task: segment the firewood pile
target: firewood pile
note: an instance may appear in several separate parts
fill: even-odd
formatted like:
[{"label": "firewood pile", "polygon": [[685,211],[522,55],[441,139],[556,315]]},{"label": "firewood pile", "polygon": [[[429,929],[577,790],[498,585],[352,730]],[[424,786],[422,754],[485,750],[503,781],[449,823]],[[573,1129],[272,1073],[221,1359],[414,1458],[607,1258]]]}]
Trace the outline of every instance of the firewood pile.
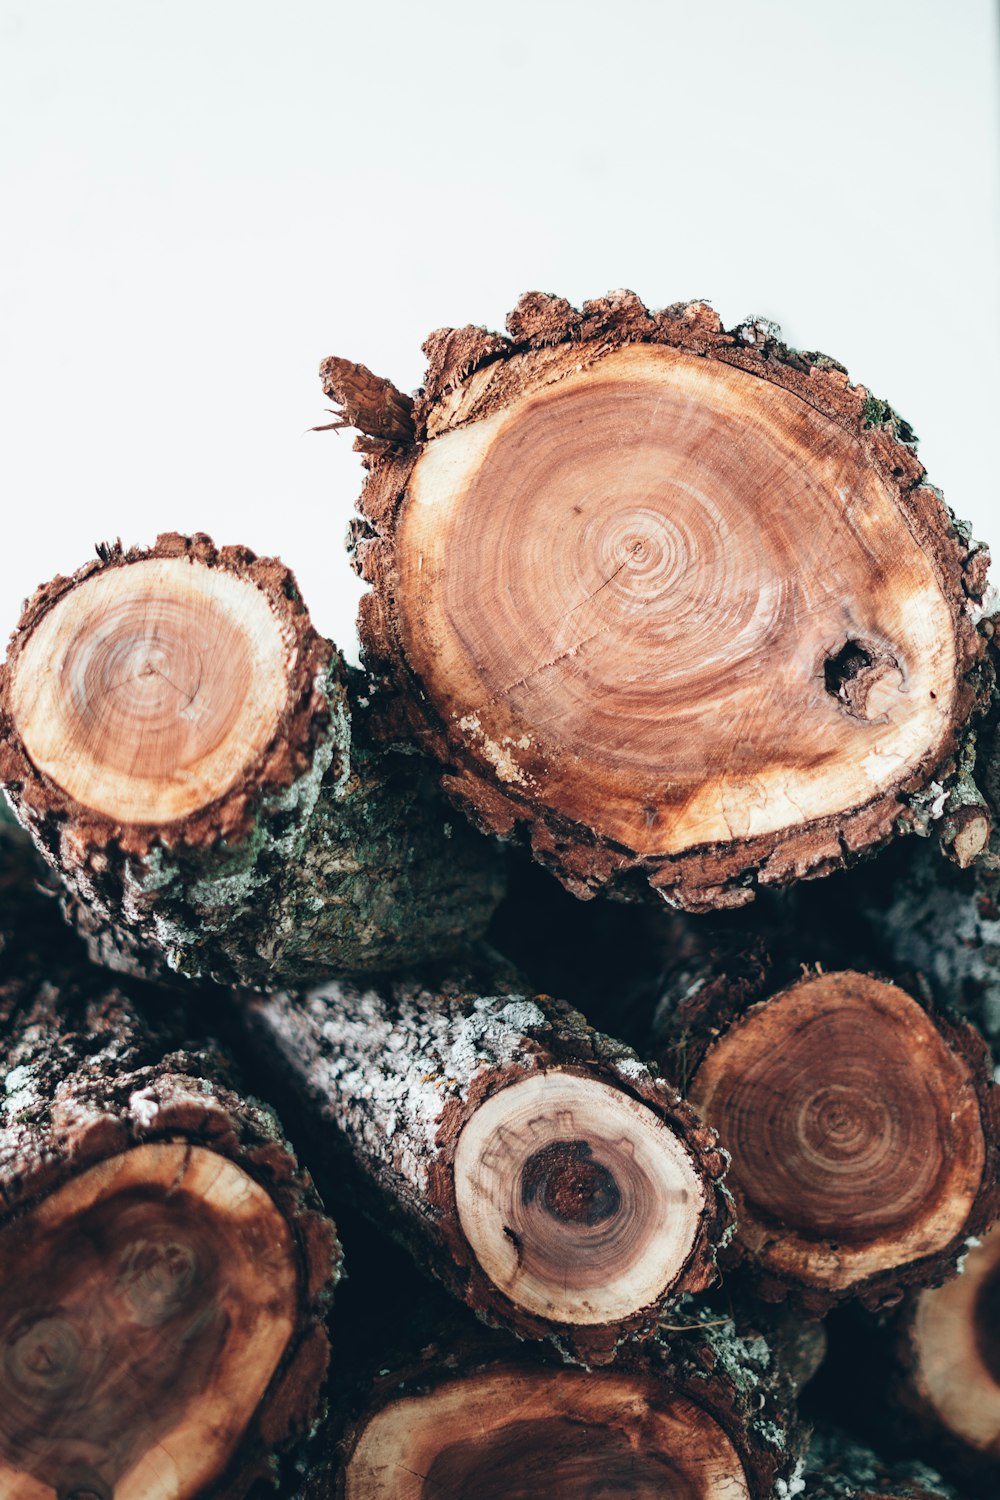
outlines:
[{"label": "firewood pile", "polygon": [[1000,1039],[1000,716],[987,554],[927,481],[908,424],[824,354],[795,352],[761,321],[727,331],[703,302],[651,311],[625,291],[584,305],[527,293],[498,335],[473,326],[430,335],[426,381],[414,398],[342,357],[321,366],[335,428],[352,428],[367,471],[349,547],[363,579],[360,670],[318,634],[287,567],[201,535],[164,534],[148,549],[102,544],[91,562],[40,587],[26,605],[0,674],[0,777],[16,817],[0,825],[0,1027],[5,1051],[0,1157],[0,1500],[458,1500],[607,1497],[685,1500],[993,1500],[1000,1490],[1000,1113],[991,1049]]}]

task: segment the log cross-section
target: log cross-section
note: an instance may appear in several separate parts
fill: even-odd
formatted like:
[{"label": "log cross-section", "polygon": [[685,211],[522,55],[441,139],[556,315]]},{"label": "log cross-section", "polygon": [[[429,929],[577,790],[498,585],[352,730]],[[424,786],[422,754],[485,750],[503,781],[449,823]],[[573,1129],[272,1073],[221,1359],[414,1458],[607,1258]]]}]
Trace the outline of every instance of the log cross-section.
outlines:
[{"label": "log cross-section", "polygon": [[212,1043],[190,1040],[190,1020],[175,997],[133,983],[123,990],[87,963],[52,902],[39,892],[30,849],[0,828],[0,1044],[3,1056],[3,1108],[0,1112],[0,1496],[18,1500],[242,1500],[257,1478],[271,1476],[276,1455],[318,1415],[330,1344],[324,1321],[341,1259],[335,1231],[268,1108],[239,1094],[231,1060]]},{"label": "log cross-section", "polygon": [[510,317],[510,340],[467,329],[434,335],[413,439],[369,457],[357,559],[374,592],[362,602],[362,641],[371,665],[394,679],[405,698],[406,725],[444,764],[444,784],[480,825],[506,834],[520,828],[539,859],[581,895],[635,872],[690,909],[737,905],[755,887],[834,867],[908,824],[910,798],[951,774],[953,755],[979,691],[971,677],[985,647],[968,603],[982,594],[985,562],[923,478],[907,426],[822,355],[797,356],[758,324],[728,334],[702,303],[653,315],[625,292],[574,310],[558,299],[527,296]]},{"label": "log cross-section", "polygon": [[369,990],[338,982],[307,993],[248,997],[244,1013],[261,1063],[284,1074],[288,1104],[320,1153],[354,1159],[371,1212],[383,1216],[422,1264],[485,1319],[532,1339],[554,1338],[567,1353],[589,1362],[606,1362],[629,1334],[649,1334],[664,1305],[715,1280],[715,1250],[731,1233],[729,1202],[721,1181],[725,1167],[714,1137],[672,1088],[642,1064],[631,1050],[588,1027],[580,1014],[548,997],[484,990],[487,974],[472,983],[463,975],[429,987],[405,980]]},{"label": "log cross-section", "polygon": [[664,1066],[687,1076],[687,1099],[714,1128],[732,1157],[731,1182],[739,1218],[736,1245],[770,1295],[792,1290],[817,1312],[844,1296],[860,1296],[871,1305],[898,1300],[903,1286],[933,1283],[953,1271],[968,1238],[990,1223],[1000,1204],[997,1185],[1000,1106],[985,1045],[971,1027],[921,1002],[898,985],[859,971],[809,972],[775,994],[749,962],[743,985],[724,976],[696,988],[669,1021],[661,1016],[660,1048]]},{"label": "log cross-section", "polygon": [[67,887],[73,917],[99,962],[149,978],[173,969],[189,977],[269,986],[387,968],[450,952],[481,933],[502,890],[499,852],[452,815],[418,758],[380,749],[365,731],[369,686],[313,628],[289,570],[242,547],[216,548],[208,537],[166,534],[151,549],[105,549],[98,560],[41,588],[27,606],[0,675],[0,773],[26,826]]},{"label": "log cross-section", "polygon": [[262,757],[285,709],[289,693],[287,669],[299,643],[296,634],[271,606],[266,594],[226,567],[197,565],[190,555],[151,556],[131,564],[95,570],[43,617],[27,637],[12,677],[11,710],[30,759],[74,800],[117,822],[155,825],[175,822],[227,794],[247,767]]},{"label": "log cross-section", "polygon": [[538,1073],[491,1096],[474,1114],[460,1135],[455,1154],[455,1201],[461,1227],[485,1274],[523,1309],[560,1323],[608,1324],[658,1300],[691,1254],[705,1207],[705,1192],[688,1150],[644,1103],[601,1080],[559,1072]]},{"label": "log cross-section", "polygon": [[0,1410],[0,1492],[9,1500],[83,1500],[158,1500],[198,1493],[225,1470],[237,1436],[249,1425],[294,1334],[297,1308],[296,1252],[288,1226],[268,1194],[240,1166],[182,1138],[122,1152],[75,1177],[0,1234],[0,1283],[3,1287],[0,1334],[4,1395]]},{"label": "log cross-section", "polygon": [[343,1488],[344,1500],[424,1500],[431,1495],[476,1495],[485,1500],[529,1500],[544,1493],[570,1498],[590,1494],[644,1500],[667,1494],[679,1500],[751,1500],[746,1474],[731,1440],[710,1414],[678,1393],[660,1389],[654,1377],[500,1367],[446,1383],[429,1393],[397,1399],[372,1417],[350,1456]]},{"label": "log cross-section", "polygon": [[794,1495],[806,1436],[794,1410],[795,1376],[766,1325],[736,1327],[707,1308],[693,1317],[689,1308],[669,1334],[623,1348],[615,1365],[597,1370],[567,1369],[552,1352],[476,1334],[455,1319],[440,1326],[431,1344],[405,1329],[406,1346],[381,1359],[374,1380],[369,1366],[346,1394],[337,1420],[316,1437],[299,1500],[436,1500],[440,1497],[480,1497],[484,1500],[533,1500],[550,1495],[561,1500],[658,1500],[754,1500]]}]

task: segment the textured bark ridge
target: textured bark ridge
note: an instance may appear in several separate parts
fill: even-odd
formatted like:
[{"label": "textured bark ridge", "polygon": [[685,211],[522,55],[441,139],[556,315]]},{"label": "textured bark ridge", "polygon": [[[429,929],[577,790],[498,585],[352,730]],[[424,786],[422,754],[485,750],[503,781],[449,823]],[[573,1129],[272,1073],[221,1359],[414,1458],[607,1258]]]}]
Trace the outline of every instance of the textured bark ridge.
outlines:
[{"label": "textured bark ridge", "polygon": [[936,1471],[920,1463],[885,1463],[872,1452],[839,1433],[824,1432],[815,1436],[809,1451],[803,1500],[958,1500],[957,1494]]},{"label": "textured bark ridge", "polygon": [[332,1466],[319,1465],[304,1488],[301,1500],[425,1500],[444,1495],[524,1500],[546,1494],[572,1500],[598,1495],[609,1500],[648,1500],[668,1494],[676,1500],[781,1500],[798,1492],[804,1434],[794,1415],[793,1388],[775,1352],[761,1335],[738,1337],[731,1323],[687,1314],[669,1336],[658,1337],[614,1368],[595,1371],[558,1367],[522,1348],[487,1354],[473,1342],[435,1343],[409,1364],[397,1364],[379,1376],[341,1438],[342,1467],[331,1485]]},{"label": "textured bark ridge", "polygon": [[597,1363],[609,1359],[627,1334],[649,1332],[662,1306],[715,1280],[715,1249],[730,1233],[729,1202],[720,1182],[725,1165],[714,1138],[668,1084],[651,1073],[628,1048],[591,1030],[579,1014],[545,996],[485,992],[459,978],[428,988],[400,981],[380,991],[333,983],[310,993],[249,998],[249,1023],[262,1057],[280,1059],[305,1109],[342,1138],[404,1240],[422,1263],[483,1317],[528,1338],[552,1337],[571,1356]]},{"label": "textured bark ridge", "polygon": [[991,841],[997,866],[980,861],[964,872],[945,864],[934,846],[923,843],[899,850],[899,857],[878,861],[870,871],[861,872],[843,897],[872,928],[887,962],[921,972],[937,998],[959,1009],[970,1018],[989,1040],[995,1054],[1000,1046],[1000,840],[994,835]]},{"label": "textured bark ridge", "polygon": [[[943,827],[947,834],[954,826],[954,837],[944,842],[945,852],[953,854],[950,862],[941,860],[934,840],[914,841],[885,852],[879,859],[837,882],[833,892],[847,920],[865,920],[884,962],[917,970],[925,976],[937,998],[967,1014],[989,1039],[996,1054],[1000,1046],[1000,693],[995,690],[988,717],[976,733],[975,758],[968,756],[958,798],[952,797],[954,812],[946,812]],[[991,657],[995,668],[998,653],[995,633],[991,638]],[[956,842],[967,857],[955,857]]]},{"label": "textured bark ridge", "polygon": [[994,1494],[1000,1479],[1000,1229],[994,1228],[980,1241],[972,1240],[962,1275],[942,1287],[926,1290],[913,1300],[903,1318],[898,1350],[899,1372],[893,1393],[895,1404],[905,1414],[904,1427],[911,1441],[941,1461],[946,1470],[980,1478],[984,1493]]},{"label": "textured bark ridge", "polygon": [[375,436],[357,531],[358,568],[374,587],[362,604],[361,631],[368,662],[400,687],[404,717],[385,731],[413,734],[443,762],[445,787],[482,828],[526,835],[536,856],[579,894],[644,878],[675,902],[693,909],[743,904],[756,887],[834,868],[912,825],[932,788],[946,785],[978,694],[984,640],[976,626],[988,560],[926,482],[907,425],[824,355],[797,355],[760,323],[730,331],[700,302],[652,313],[624,291],[574,310],[564,300],[529,293],[511,313],[508,338],[467,327],[431,335],[426,385],[413,410],[413,438],[400,426],[386,442],[370,413],[345,405],[345,417]]},{"label": "textured bark ridge", "polygon": [[334,974],[376,970],[449,952],[482,931],[501,892],[499,856],[441,803],[419,761],[375,748],[366,731],[367,685],[312,628],[290,572],[241,548],[216,549],[207,538],[166,535],[150,551],[113,552],[38,591],[21,620],[0,685],[0,771],[21,817],[70,890],[72,914],[99,962],[145,976],[167,971],[253,985],[306,982]]},{"label": "textured bark ridge", "polygon": [[791,1292],[817,1314],[842,1297],[859,1297],[870,1307],[898,1301],[905,1286],[933,1284],[954,1271],[969,1238],[991,1222],[1000,1206],[997,1183],[1000,1104],[986,1047],[972,1027],[937,1010],[896,984],[856,970],[807,970],[782,989],[761,946],[718,960],[718,971],[678,975],[687,992],[679,1004],[668,993],[657,1018],[654,1051],[732,1156],[730,1183],[737,1206],[738,1231],[730,1253],[748,1261],[764,1294],[776,1298]]},{"label": "textured bark ridge", "polygon": [[6,1500],[181,1500],[196,1496],[242,1497],[255,1475],[269,1473],[273,1450],[301,1433],[315,1414],[329,1351],[323,1317],[338,1273],[339,1251],[334,1230],[269,1110],[236,1094],[227,1061],[208,1044],[185,1044],[181,1020],[162,1005],[158,1021],[143,1020],[132,998],[86,967],[52,904],[46,907],[16,849],[5,839],[0,849],[0,1021],[5,1067],[0,1153],[0,1489]]}]

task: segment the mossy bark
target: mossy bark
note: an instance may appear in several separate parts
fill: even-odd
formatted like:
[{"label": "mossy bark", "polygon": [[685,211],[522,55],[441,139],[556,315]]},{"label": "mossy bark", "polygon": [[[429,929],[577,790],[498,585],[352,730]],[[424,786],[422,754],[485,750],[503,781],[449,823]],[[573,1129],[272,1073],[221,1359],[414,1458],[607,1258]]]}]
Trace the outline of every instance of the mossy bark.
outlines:
[{"label": "mossy bark", "polygon": [[[477,975],[391,983],[377,989],[334,982],[311,992],[248,997],[243,1010],[258,1063],[282,1075],[289,1109],[297,1105],[310,1140],[326,1140],[328,1152],[347,1152],[359,1170],[370,1208],[428,1269],[483,1318],[532,1339],[553,1338],[570,1356],[590,1362],[609,1360],[629,1334],[650,1332],[663,1305],[714,1280],[716,1249],[731,1233],[728,1199],[721,1182],[725,1167],[713,1137],[671,1087],[625,1046],[591,1029],[580,1014],[544,995],[519,992],[507,982],[488,988],[489,959]],[[503,1230],[518,1255],[508,1296],[483,1269],[484,1252],[473,1248],[461,1218],[461,1174],[455,1171],[464,1129],[487,1105],[503,1107],[534,1079],[587,1096],[559,1107],[580,1111],[576,1132],[586,1144],[592,1093],[601,1095],[595,1109],[624,1110],[622,1130],[661,1131],[666,1139],[653,1150],[680,1150],[692,1183],[688,1207],[693,1237],[675,1274],[650,1301],[604,1323],[565,1313],[546,1316],[517,1299],[522,1256],[531,1254],[514,1229]],[[627,1211],[628,1190],[602,1176],[581,1186],[568,1163],[540,1159],[549,1137],[565,1136],[542,1100],[532,1140],[523,1146],[535,1164],[523,1184],[525,1205],[554,1173],[600,1215]],[[518,1160],[500,1173],[500,1186],[521,1182],[521,1140],[515,1127],[499,1124],[483,1155],[509,1147]],[[611,1148],[611,1172],[632,1170]]]},{"label": "mossy bark", "polygon": [[[231,1181],[260,1211],[261,1222],[279,1226],[288,1248],[258,1246],[294,1289],[294,1305],[280,1358],[231,1434],[224,1469],[202,1488],[178,1488],[177,1495],[243,1496],[255,1476],[271,1474],[274,1451],[299,1438],[316,1415],[329,1356],[325,1317],[341,1263],[336,1232],[270,1108],[242,1094],[230,1060],[214,1043],[193,1039],[179,999],[110,984],[107,974],[89,966],[51,900],[38,891],[33,853],[5,831],[0,838],[0,1030],[4,1052],[4,1099],[0,1135],[0,1245],[7,1281],[0,1298],[0,1341],[15,1364],[33,1333],[23,1325],[29,1308],[7,1302],[24,1278],[55,1306],[45,1372],[29,1354],[25,1382],[12,1384],[0,1424],[0,1461],[54,1484],[75,1482],[81,1494],[109,1495],[121,1468],[137,1464],[146,1443],[166,1434],[173,1388],[158,1389],[184,1351],[165,1341],[131,1387],[108,1406],[108,1382],[123,1349],[110,1346],[105,1301],[131,1297],[133,1332],[126,1359],[138,1359],[137,1346],[154,1348],[159,1317],[172,1338],[170,1276],[181,1276],[189,1254],[169,1242],[193,1237],[214,1252],[213,1208],[200,1209],[187,1187],[193,1165],[207,1166],[201,1180]],[[93,1304],[81,1303],[83,1348],[101,1373],[79,1392],[70,1384],[60,1396],[61,1365],[76,1335],[59,1331],[71,1314],[59,1296],[92,1260]],[[210,1384],[233,1317],[212,1335],[209,1304],[188,1332],[190,1362]],[[124,1217],[87,1229],[97,1210],[79,1207],[118,1171],[133,1184],[117,1201]],[[59,1396],[46,1432],[20,1451],[26,1435],[7,1428],[16,1410],[45,1412]],[[173,1189],[165,1190],[144,1175],[150,1162],[160,1171],[167,1158],[177,1163]],[[159,1228],[149,1241],[142,1238],[147,1201]],[[114,1224],[129,1221],[128,1241],[115,1242]],[[241,1265],[229,1266],[234,1309]],[[51,1284],[35,1286],[49,1259]],[[60,1228],[63,1201],[77,1204]],[[50,1248],[66,1235],[65,1252]],[[224,1428],[226,1407],[216,1408]]]},{"label": "mossy bark", "polygon": [[[144,977],[179,975],[264,987],[311,982],[335,974],[378,971],[452,952],[481,934],[502,891],[502,859],[492,843],[476,835],[440,801],[421,758],[379,750],[368,735],[369,683],[313,632],[291,574],[274,560],[259,560],[244,549],[215,549],[207,538],[164,537],[149,551],[115,554],[41,590],[26,610],[0,690],[0,772],[20,817],[67,888],[67,906],[97,962]],[[262,761],[247,768],[236,785],[206,807],[161,826],[122,823],[82,806],[33,765],[11,712],[10,689],[19,654],[49,610],[99,573],[144,561],[176,558],[231,575],[261,592],[295,643],[290,652],[288,702]]]}]

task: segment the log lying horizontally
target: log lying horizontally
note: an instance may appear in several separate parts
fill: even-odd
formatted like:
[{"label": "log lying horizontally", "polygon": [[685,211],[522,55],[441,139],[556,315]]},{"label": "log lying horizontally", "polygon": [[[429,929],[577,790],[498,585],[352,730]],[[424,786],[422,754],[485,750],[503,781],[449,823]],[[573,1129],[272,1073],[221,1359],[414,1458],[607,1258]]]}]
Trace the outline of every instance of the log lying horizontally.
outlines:
[{"label": "log lying horizontally", "polygon": [[795,1415],[792,1384],[776,1353],[763,1338],[740,1339],[731,1323],[705,1316],[685,1316],[682,1327],[629,1354],[622,1365],[596,1371],[556,1367],[531,1351],[512,1348],[490,1354],[478,1342],[442,1337],[407,1364],[396,1361],[373,1382],[339,1440],[340,1462],[318,1462],[305,1484],[299,1500],[427,1500],[431,1496],[476,1496],[488,1500],[538,1500],[600,1495],[608,1500],[745,1500],[794,1495],[805,1435]]},{"label": "log lying horizontally", "polygon": [[923,1291],[911,1302],[901,1321],[897,1347],[898,1372],[890,1394],[904,1434],[919,1452],[932,1456],[947,1471],[991,1482],[993,1494],[1000,1479],[1000,1228],[995,1228],[979,1242],[972,1241],[961,1276],[941,1287]]},{"label": "log lying horizontally", "polygon": [[796,355],[759,323],[728,332],[701,302],[652,314],[627,291],[572,309],[564,300],[529,293],[509,316],[510,339],[471,327],[432,334],[424,392],[402,421],[397,392],[335,359],[322,367],[326,389],[364,433],[370,475],[360,502],[357,561],[373,592],[362,601],[361,634],[370,667],[394,680],[404,702],[388,732],[413,734],[442,761],[445,789],[486,829],[524,832],[536,856],[581,896],[608,882],[650,884],[689,909],[741,905],[762,885],[829,870],[942,808],[965,725],[985,687],[978,671],[985,643],[976,627],[987,562],[924,479],[908,427],[825,355]]},{"label": "log lying horizontally", "polygon": [[208,1044],[191,1045],[163,996],[157,1021],[143,1019],[132,998],[71,953],[54,902],[47,908],[12,865],[9,840],[0,849],[0,1034],[5,1062],[5,1098],[0,1140],[0,1491],[6,1500],[192,1500],[196,1496],[242,1497],[255,1475],[268,1474],[274,1449],[300,1435],[315,1415],[329,1351],[323,1318],[339,1269],[335,1232],[269,1110],[235,1093],[229,1063]]},{"label": "log lying horizontally", "polygon": [[74,575],[41,588],[26,608],[0,682],[0,769],[20,816],[75,898],[74,915],[96,959],[147,976],[167,968],[228,983],[275,985],[385,968],[449,952],[483,931],[502,888],[497,853],[431,794],[418,760],[375,750],[364,733],[365,682],[314,632],[289,571],[242,548],[216,549],[207,538],[166,535],[147,551],[112,550]]},{"label": "log lying horizontally", "polygon": [[569,1354],[592,1363],[608,1360],[626,1335],[650,1330],[664,1305],[715,1280],[715,1249],[731,1232],[729,1200],[720,1183],[725,1166],[712,1133],[664,1080],[654,1077],[630,1049],[588,1028],[582,1016],[548,997],[502,993],[458,978],[427,988],[401,981],[379,991],[333,983],[305,995],[247,997],[247,1018],[261,1063],[274,1072],[279,1059],[290,1085],[288,1109],[297,1100],[335,1145],[337,1132],[377,1194],[380,1209],[421,1263],[483,1317],[528,1338],[554,1337]]},{"label": "log lying horizontally", "polygon": [[686,998],[668,993],[655,1023],[656,1043],[651,1050],[733,1157],[729,1181],[736,1201],[738,1230],[730,1255],[741,1255],[752,1269],[759,1292],[771,1298],[792,1293],[811,1313],[824,1313],[835,1300],[855,1296],[871,1307],[897,1302],[906,1287],[934,1284],[953,1272],[971,1236],[983,1231],[1000,1209],[1000,1092],[994,1087],[988,1049],[974,1028],[935,1009],[898,985],[857,970],[807,970],[785,986],[760,946],[740,954],[730,949],[713,973],[706,953],[697,979],[689,968],[676,979]]}]

